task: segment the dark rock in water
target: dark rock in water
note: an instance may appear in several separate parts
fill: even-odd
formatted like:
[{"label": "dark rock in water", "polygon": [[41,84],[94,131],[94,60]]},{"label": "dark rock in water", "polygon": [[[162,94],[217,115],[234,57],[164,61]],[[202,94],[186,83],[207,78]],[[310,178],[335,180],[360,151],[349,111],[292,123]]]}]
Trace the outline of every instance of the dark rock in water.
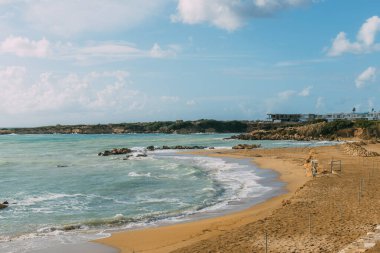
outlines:
[{"label": "dark rock in water", "polygon": [[9,205],[9,202],[7,201],[5,201],[1,204],[8,205]]},{"label": "dark rock in water", "polygon": [[69,167],[67,165],[57,165],[58,168],[62,168]]},{"label": "dark rock in water", "polygon": [[125,160],[130,160],[128,159],[134,155],[131,154],[127,154],[125,158],[122,159]]},{"label": "dark rock in water", "polygon": [[64,231],[71,231],[72,230],[79,229],[82,227],[79,225],[65,225],[63,228]]},{"label": "dark rock in water", "polygon": [[[178,150],[197,149],[205,149],[209,148],[205,146],[184,146],[180,145],[174,146],[167,146],[165,145],[161,147],[163,148],[156,148],[152,145],[145,148],[149,151],[160,150]],[[116,148],[112,150],[106,150],[103,152],[99,152],[98,155],[99,156],[122,155],[120,154],[129,154],[133,152],[135,152],[134,151],[128,148],[124,148],[116,149]],[[148,155],[144,153],[142,154],[137,154],[136,157],[145,157]],[[122,159],[125,160],[129,159],[128,158],[127,156],[126,159]],[[210,149],[214,149],[212,146]]]},{"label": "dark rock in water", "polygon": [[154,151],[155,149],[155,147],[153,146],[148,146],[146,149],[149,151]]},{"label": "dark rock in water", "polygon": [[170,146],[172,147],[167,146],[163,146],[162,149],[164,150],[173,149],[180,150],[195,149],[205,149],[208,147],[204,146],[186,146],[179,145],[175,146]]},{"label": "dark rock in water", "polygon": [[250,149],[259,148],[262,146],[259,144],[239,144],[237,145],[232,147],[232,149]]},{"label": "dark rock in water", "polygon": [[106,150],[106,151],[98,153],[98,156],[108,156],[112,154],[111,151]]},{"label": "dark rock in water", "polygon": [[114,149],[110,151],[108,150],[106,150],[103,152],[98,153],[98,156],[104,156],[115,155],[128,154],[132,152],[132,150],[128,148],[119,148],[121,149],[114,148]]},{"label": "dark rock in water", "polygon": [[8,207],[8,204],[0,204],[0,209],[3,209]]},{"label": "dark rock in water", "polygon": [[113,155],[127,154],[132,152],[132,150],[128,148],[125,148],[117,149],[116,148],[112,150],[111,153]]}]

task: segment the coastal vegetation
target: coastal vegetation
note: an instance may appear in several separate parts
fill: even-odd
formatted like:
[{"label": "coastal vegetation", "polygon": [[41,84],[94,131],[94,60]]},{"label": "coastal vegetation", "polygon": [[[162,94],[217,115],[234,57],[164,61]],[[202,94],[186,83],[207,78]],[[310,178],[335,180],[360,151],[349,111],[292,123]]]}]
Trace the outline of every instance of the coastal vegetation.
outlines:
[{"label": "coastal vegetation", "polygon": [[108,124],[86,125],[60,125],[29,128],[23,128],[1,129],[0,134],[9,134],[13,133],[18,134],[52,134],[56,133],[63,134],[113,134],[136,133],[166,133],[170,134],[175,133],[181,134],[200,133],[239,133],[246,132],[254,128],[257,124],[256,122],[242,121],[223,121],[204,119],[193,121],[182,121],[184,120],[170,121],[144,122],[130,123]]},{"label": "coastal vegetation", "polygon": [[328,122],[321,120],[310,122],[299,122],[295,123],[287,122],[277,123],[258,121],[240,121],[236,120],[230,121],[221,121],[209,119],[202,119],[193,121],[185,121],[181,120],[173,121],[142,122],[132,123],[107,124],[85,125],[61,125],[27,128],[6,128],[0,129],[0,134],[105,134],[151,133],[181,134],[202,133],[241,133],[231,137],[235,139],[250,140],[334,140],[345,138],[371,139],[380,137],[380,121],[375,121],[359,120],[355,121],[343,120]]},{"label": "coastal vegetation", "polygon": [[339,120],[331,122],[320,121],[297,125],[284,126],[280,126],[276,128],[266,130],[262,129],[254,130],[248,133],[232,136],[233,139],[254,140],[302,140],[306,141],[313,140],[338,140],[347,138],[370,139],[377,139],[380,135],[380,122],[374,121],[366,121],[362,120],[356,121]]},{"label": "coastal vegetation", "polygon": [[31,127],[25,128],[6,128],[0,129],[0,134],[57,134],[116,134],[139,133],[155,133],[178,134],[205,133],[246,133],[258,129],[272,129],[285,125],[298,125],[298,123],[291,123],[272,124],[271,122],[249,121],[241,121],[237,120],[227,121],[223,121],[208,119],[199,119],[201,120],[189,121],[178,120],[176,121],[166,121],[144,122],[129,123],[107,124],[101,124],[89,125],[85,124],[77,125],[62,125],[58,124],[53,126]]}]

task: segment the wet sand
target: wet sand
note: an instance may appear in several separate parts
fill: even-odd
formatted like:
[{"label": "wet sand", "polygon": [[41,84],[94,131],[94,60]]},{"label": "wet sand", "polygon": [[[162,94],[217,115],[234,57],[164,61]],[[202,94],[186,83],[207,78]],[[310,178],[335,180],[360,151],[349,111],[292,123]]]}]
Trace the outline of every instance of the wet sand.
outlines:
[{"label": "wet sand", "polygon": [[118,253],[119,251],[118,249],[107,246],[97,243],[90,242],[86,242],[86,243],[75,244],[69,245],[62,245],[45,249],[32,251],[28,251],[28,253],[86,253],[84,252],[93,253]]},{"label": "wet sand", "polygon": [[[269,252],[336,252],[373,229],[380,221],[380,157],[356,157],[346,154],[341,145],[336,146],[312,148],[320,165],[328,170],[332,159],[342,161],[342,172],[331,174],[320,175],[316,178],[306,177],[303,165],[310,152],[310,148],[287,148],[267,150],[237,151],[232,150],[201,152],[201,154],[239,158],[251,158],[259,167],[276,170],[280,175],[280,180],[287,183],[288,193],[281,195],[243,211],[215,218],[162,227],[115,233],[109,238],[98,240],[99,242],[119,248],[123,252],[187,252],[191,253],[212,252],[265,252],[266,244]],[[366,149],[380,152],[380,144],[365,145]]]}]

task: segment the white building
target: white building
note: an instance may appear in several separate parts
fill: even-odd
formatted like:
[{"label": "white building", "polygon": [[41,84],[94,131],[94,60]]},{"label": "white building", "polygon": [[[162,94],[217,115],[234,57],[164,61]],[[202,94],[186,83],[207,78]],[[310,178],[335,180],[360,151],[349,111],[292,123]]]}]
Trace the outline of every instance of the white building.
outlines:
[{"label": "white building", "polygon": [[312,121],[317,119],[326,120],[329,122],[339,120],[380,120],[380,112],[368,112],[366,113],[340,113],[318,114],[268,114],[268,119],[272,121],[273,122],[305,122]]}]

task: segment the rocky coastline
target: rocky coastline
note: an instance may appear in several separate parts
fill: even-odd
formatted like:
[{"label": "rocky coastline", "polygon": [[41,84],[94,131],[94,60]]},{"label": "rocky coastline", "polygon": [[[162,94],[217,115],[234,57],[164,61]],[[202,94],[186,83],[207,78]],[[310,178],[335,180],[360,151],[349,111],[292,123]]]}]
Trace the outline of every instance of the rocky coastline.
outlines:
[{"label": "rocky coastline", "polygon": [[281,127],[267,130],[263,129],[255,130],[250,132],[232,136],[231,139],[248,140],[285,140],[308,141],[331,141],[353,139],[359,139],[364,140],[377,139],[380,134],[379,126],[374,122],[364,122],[337,121],[333,122],[321,122],[297,126]]},{"label": "rocky coastline", "polygon": [[115,148],[111,150],[107,150],[98,153],[98,156],[104,156],[119,155],[130,154],[135,153],[137,157],[143,157],[147,156],[146,152],[148,151],[163,150],[195,150],[210,149],[214,149],[214,147],[200,146],[184,146],[180,145],[172,146],[167,146],[165,145],[161,147],[149,146],[144,149],[144,150],[140,151],[136,151],[129,148]]}]

